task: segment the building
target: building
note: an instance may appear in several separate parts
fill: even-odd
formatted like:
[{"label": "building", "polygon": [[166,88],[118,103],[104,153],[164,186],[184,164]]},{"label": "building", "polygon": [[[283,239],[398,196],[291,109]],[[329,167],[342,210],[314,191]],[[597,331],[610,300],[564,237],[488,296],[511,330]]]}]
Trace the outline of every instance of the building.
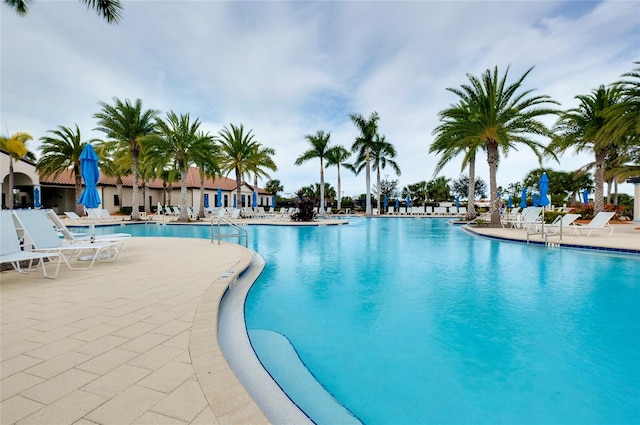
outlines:
[{"label": "building", "polygon": [[[26,160],[22,160],[14,162],[14,208],[32,208],[37,207],[50,208],[61,214],[65,211],[75,211],[76,206],[75,181],[70,170],[65,170],[56,177],[50,176],[39,176],[35,169],[35,164]],[[204,193],[201,193],[199,171],[194,167],[190,167],[187,174],[187,205],[197,209],[200,205],[200,201],[203,197],[205,204],[214,207],[218,205],[218,188],[221,194],[220,205],[226,207],[252,206],[254,187],[244,182],[241,186],[241,197],[237,200],[235,180],[220,176],[204,179]],[[133,180],[132,176],[123,176],[120,182],[115,178],[102,175],[97,186],[102,202],[101,208],[106,209],[111,213],[117,213],[121,207],[132,207],[132,191]],[[180,204],[181,181],[174,182],[170,187],[160,179],[153,179],[147,182],[140,182],[140,207],[144,207],[143,198],[149,202],[145,204],[155,210],[158,204],[175,206]],[[1,152],[0,173],[2,188],[2,207],[6,207],[5,199],[9,194],[9,157],[5,152]],[[257,206],[269,207],[273,206],[273,197],[263,189],[258,187],[256,191]]]}]

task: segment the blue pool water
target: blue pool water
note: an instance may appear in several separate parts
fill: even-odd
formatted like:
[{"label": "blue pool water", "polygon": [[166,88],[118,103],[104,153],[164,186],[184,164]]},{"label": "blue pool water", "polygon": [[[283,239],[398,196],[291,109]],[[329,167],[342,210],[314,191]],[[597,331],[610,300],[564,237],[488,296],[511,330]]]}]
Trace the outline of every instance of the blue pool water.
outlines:
[{"label": "blue pool water", "polygon": [[[289,340],[300,360],[321,385],[354,415],[366,424],[627,424],[640,423],[640,261],[635,258],[487,240],[471,236],[439,219],[355,219],[345,226],[305,227],[248,226],[250,245],[266,259],[266,268],[251,290],[244,308],[249,331],[271,331]],[[134,234],[209,238],[208,228],[192,226],[135,226]],[[257,353],[273,353],[266,341],[253,345]],[[288,395],[297,402],[295,391]]]}]

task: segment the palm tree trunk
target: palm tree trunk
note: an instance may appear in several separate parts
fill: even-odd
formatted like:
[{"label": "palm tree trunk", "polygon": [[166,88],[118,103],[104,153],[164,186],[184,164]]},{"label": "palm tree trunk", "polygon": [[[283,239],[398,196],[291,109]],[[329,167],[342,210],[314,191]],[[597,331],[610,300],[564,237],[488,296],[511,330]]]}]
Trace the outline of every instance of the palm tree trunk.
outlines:
[{"label": "palm tree trunk", "polygon": [[369,148],[366,148],[366,159],[365,157],[366,165],[366,199],[365,197],[366,203],[365,214],[368,216],[372,214],[371,207],[371,194],[370,190],[371,182],[370,183],[371,177],[371,172],[370,159]]},{"label": "palm tree trunk", "polygon": [[475,219],[477,215],[475,209],[475,153],[473,153],[469,163],[469,177],[468,198],[468,202],[466,218],[469,221]]},{"label": "palm tree trunk", "polygon": [[205,214],[204,210],[205,206],[204,205],[205,189],[204,185],[205,181],[204,175],[200,173],[200,197],[199,208],[198,217],[200,218],[204,218]]},{"label": "palm tree trunk", "polygon": [[378,161],[377,168],[377,192],[376,190],[377,204],[378,214],[381,214],[380,195],[380,183],[381,179],[380,172],[380,164]]},{"label": "palm tree trunk", "polygon": [[611,204],[612,183],[613,180],[609,180],[605,183],[607,183],[607,191],[606,204]]},{"label": "palm tree trunk", "polygon": [[618,206],[619,204],[618,183],[617,179],[614,179],[614,206]]},{"label": "palm tree trunk", "polygon": [[340,166],[338,163],[337,170],[338,168],[337,187],[338,191],[337,198],[337,210],[339,211],[341,208],[341,183],[340,170]]},{"label": "palm tree trunk", "polygon": [[79,200],[82,190],[82,185],[81,176],[77,169],[76,168],[75,177],[74,187],[75,195],[75,200],[76,204],[75,211],[79,216],[83,216],[85,211],[84,212],[84,207],[83,205],[78,203],[77,201]]},{"label": "palm tree trunk", "polygon": [[596,152],[595,171],[595,179],[594,202],[594,214],[604,211],[604,198],[603,194],[604,176],[604,165],[606,156],[606,152],[604,150]]},{"label": "palm tree trunk", "polygon": [[241,192],[241,183],[242,185],[241,178],[242,176],[240,172],[240,169],[236,167],[235,169],[236,181],[236,197],[237,195],[236,203],[236,207],[240,208],[241,206],[242,208],[241,201],[242,203]]},{"label": "palm tree trunk", "polygon": [[324,188],[324,168],[323,159],[324,158],[320,157],[320,202],[319,215],[324,216],[325,214],[325,209]]},{"label": "palm tree trunk", "polygon": [[491,216],[490,227],[495,227],[493,228],[501,227],[499,200],[497,194],[497,184],[496,179],[498,160],[499,158],[498,145],[496,141],[491,140],[487,144],[487,158],[489,167],[490,185],[490,212]]},{"label": "palm tree trunk", "polygon": [[181,177],[181,191],[180,208],[180,212],[179,221],[185,221],[185,222],[189,221],[189,217],[187,209],[187,173],[185,167],[181,167],[180,171]]},{"label": "palm tree trunk", "polygon": [[137,150],[131,150],[132,160],[132,172],[133,176],[132,197],[132,205],[131,220],[135,221],[140,219],[139,210],[139,154]]}]

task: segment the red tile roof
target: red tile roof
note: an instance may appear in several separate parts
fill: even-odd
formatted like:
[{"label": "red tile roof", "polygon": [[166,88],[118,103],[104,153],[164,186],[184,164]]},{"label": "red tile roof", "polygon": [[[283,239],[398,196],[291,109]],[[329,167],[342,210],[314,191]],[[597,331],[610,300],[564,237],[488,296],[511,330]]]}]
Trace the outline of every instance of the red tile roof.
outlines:
[{"label": "red tile roof", "polygon": [[[55,179],[52,175],[40,175],[40,184],[48,185],[68,185],[72,186],[76,183],[70,169],[62,171]],[[236,181],[227,177],[219,176],[215,176],[215,179],[207,178],[204,183],[205,189],[215,190],[219,187],[224,191],[231,191],[236,189]],[[200,179],[198,169],[194,167],[190,167],[187,174],[187,188],[200,189]],[[98,185],[109,186],[115,186],[117,178],[101,175]],[[163,189],[163,180],[155,178],[149,182],[148,188]],[[129,175],[121,177],[124,187],[130,187],[133,185],[133,176]],[[182,182],[178,181],[172,184],[174,189],[180,188]],[[258,193],[267,193],[264,189],[257,187]],[[253,188],[252,184],[247,186]]]}]

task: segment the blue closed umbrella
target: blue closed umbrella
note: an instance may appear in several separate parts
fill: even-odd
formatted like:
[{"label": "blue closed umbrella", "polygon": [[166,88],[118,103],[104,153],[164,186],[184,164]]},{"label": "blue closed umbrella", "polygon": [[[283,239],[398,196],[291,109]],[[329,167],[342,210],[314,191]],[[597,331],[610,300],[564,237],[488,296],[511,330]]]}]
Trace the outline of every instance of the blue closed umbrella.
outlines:
[{"label": "blue closed umbrella", "polygon": [[511,195],[508,197],[507,206],[510,210],[512,207],[512,197]]},{"label": "blue closed umbrella", "polygon": [[39,208],[41,207],[40,196],[40,191],[37,187],[33,189],[34,205],[35,208]]},{"label": "blue closed umbrella", "polygon": [[383,204],[386,209],[388,206],[388,198],[386,194],[385,193],[383,200]]},{"label": "blue closed umbrella", "polygon": [[252,195],[252,207],[257,207],[257,191],[254,191]]},{"label": "blue closed umbrella", "polygon": [[204,197],[204,208],[209,208],[209,194],[205,194]]},{"label": "blue closed umbrella", "polygon": [[237,197],[235,193],[233,196],[233,207],[234,209],[237,208]]},{"label": "blue closed umbrella", "polygon": [[549,181],[548,177],[544,171],[539,182],[539,191],[540,189],[539,204],[540,206],[544,207],[550,204],[550,201],[547,195],[549,185]]},{"label": "blue closed umbrella", "polygon": [[[99,207],[101,202],[97,188],[97,183],[99,179],[100,175],[98,164],[98,157],[92,145],[86,143],[80,156],[80,164],[81,176],[85,183],[85,187],[79,198],[77,203],[83,205],[88,209],[94,209]],[[91,226],[91,241],[95,241],[95,229],[93,219],[90,228]]]},{"label": "blue closed umbrella", "polygon": [[100,174],[98,166],[98,157],[92,145],[90,144],[86,144],[80,156],[80,163],[81,175],[85,183],[85,187],[79,198],[77,203],[84,205],[87,209],[98,208],[101,202],[97,188],[97,184],[100,177]]},{"label": "blue closed umbrella", "polygon": [[411,199],[410,195],[407,195],[406,199],[407,207],[411,207]]},{"label": "blue closed umbrella", "polygon": [[397,197],[395,201],[395,207],[397,211],[399,207],[399,200]]},{"label": "blue closed umbrella", "polygon": [[588,197],[589,193],[588,189],[585,189],[583,192],[583,204],[586,205],[588,204]]},{"label": "blue closed umbrella", "polygon": [[217,192],[217,201],[216,205],[218,208],[222,206],[222,191],[220,187],[218,187]]},{"label": "blue closed umbrella", "polygon": [[276,196],[274,195],[272,195],[272,202],[271,207],[275,208],[276,206]]},{"label": "blue closed umbrella", "polygon": [[526,187],[522,189],[521,199],[520,206],[522,208],[526,208],[527,206],[526,199],[527,195],[527,191]]},{"label": "blue closed umbrella", "polygon": [[459,198],[460,197],[456,196],[455,201],[456,208],[459,208]]}]

